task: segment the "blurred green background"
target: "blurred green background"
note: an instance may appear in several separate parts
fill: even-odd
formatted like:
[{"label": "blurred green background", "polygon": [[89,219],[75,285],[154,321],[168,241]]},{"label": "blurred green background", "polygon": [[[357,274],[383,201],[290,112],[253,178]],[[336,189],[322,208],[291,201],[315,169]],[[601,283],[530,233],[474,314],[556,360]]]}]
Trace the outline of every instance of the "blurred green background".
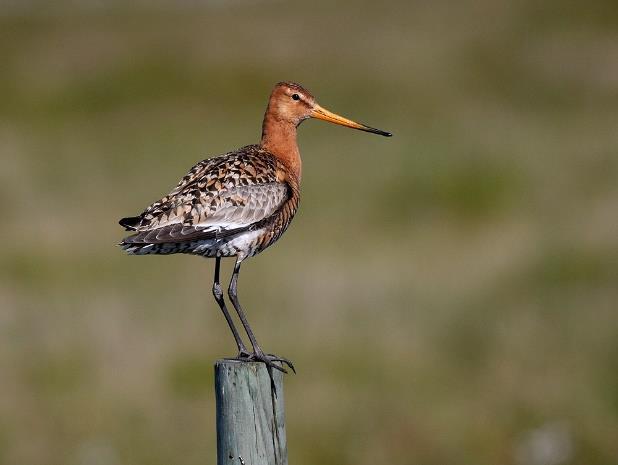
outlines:
[{"label": "blurred green background", "polygon": [[314,121],[303,123],[298,137],[303,157],[303,200],[295,221],[279,244],[245,264],[240,284],[241,300],[264,348],[295,360],[299,373],[285,378],[289,457],[291,464],[555,465],[564,464],[615,464],[618,456],[618,10],[617,2],[507,1],[422,2],[144,1],[127,4],[102,1],[2,2],[0,24],[0,189],[2,204],[0,267],[0,464],[139,465],[214,463],[215,453],[213,361],[233,354],[234,343],[210,292],[213,263],[193,257],[127,257],[114,245],[124,236],[117,218],[134,214],[169,191],[194,162],[258,141],[267,97],[275,81],[296,80],[310,89],[325,108],[396,134],[386,139]]}]

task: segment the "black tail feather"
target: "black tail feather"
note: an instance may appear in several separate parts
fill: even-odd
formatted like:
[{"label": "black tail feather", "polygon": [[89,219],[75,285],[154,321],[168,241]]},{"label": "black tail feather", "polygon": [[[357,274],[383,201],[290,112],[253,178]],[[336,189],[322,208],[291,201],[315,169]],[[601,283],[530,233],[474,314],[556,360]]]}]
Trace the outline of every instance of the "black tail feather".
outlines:
[{"label": "black tail feather", "polygon": [[141,217],[127,217],[119,220],[119,224],[124,227],[128,231],[135,230],[139,223],[141,219]]}]

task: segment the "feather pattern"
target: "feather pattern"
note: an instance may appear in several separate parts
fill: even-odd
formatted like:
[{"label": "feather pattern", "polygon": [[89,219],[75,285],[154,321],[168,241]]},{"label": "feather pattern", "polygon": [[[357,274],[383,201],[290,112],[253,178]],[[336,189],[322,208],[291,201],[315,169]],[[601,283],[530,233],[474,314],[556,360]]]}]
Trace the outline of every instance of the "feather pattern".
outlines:
[{"label": "feather pattern", "polygon": [[[195,165],[168,195],[150,205],[137,217],[121,219],[121,224],[137,233],[124,239],[121,246],[130,253],[194,253],[207,256],[254,255],[276,241],[288,226],[298,206],[298,183],[280,160],[257,145],[251,145],[218,157],[204,160]],[[243,238],[253,238],[248,244]]]}]

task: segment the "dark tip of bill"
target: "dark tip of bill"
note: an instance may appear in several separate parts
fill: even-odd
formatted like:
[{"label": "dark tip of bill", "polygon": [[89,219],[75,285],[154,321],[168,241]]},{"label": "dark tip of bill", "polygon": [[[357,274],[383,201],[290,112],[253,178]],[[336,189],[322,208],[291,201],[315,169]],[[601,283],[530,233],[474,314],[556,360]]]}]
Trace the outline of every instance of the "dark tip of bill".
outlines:
[{"label": "dark tip of bill", "polygon": [[389,132],[388,132],[378,129],[372,127],[366,126],[367,129],[365,129],[369,132],[381,135],[387,137],[392,137],[393,134]]}]

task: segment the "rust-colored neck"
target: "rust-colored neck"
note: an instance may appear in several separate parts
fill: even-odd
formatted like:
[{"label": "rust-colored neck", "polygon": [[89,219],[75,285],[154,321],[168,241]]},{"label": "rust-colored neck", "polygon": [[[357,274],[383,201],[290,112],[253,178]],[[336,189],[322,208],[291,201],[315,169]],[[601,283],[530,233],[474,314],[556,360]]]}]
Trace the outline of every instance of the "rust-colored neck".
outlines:
[{"label": "rust-colored neck", "polygon": [[301,161],[300,154],[297,143],[297,128],[294,122],[278,119],[270,111],[268,108],[263,121],[261,145],[263,148],[281,160],[284,164],[299,181],[301,177]]}]

